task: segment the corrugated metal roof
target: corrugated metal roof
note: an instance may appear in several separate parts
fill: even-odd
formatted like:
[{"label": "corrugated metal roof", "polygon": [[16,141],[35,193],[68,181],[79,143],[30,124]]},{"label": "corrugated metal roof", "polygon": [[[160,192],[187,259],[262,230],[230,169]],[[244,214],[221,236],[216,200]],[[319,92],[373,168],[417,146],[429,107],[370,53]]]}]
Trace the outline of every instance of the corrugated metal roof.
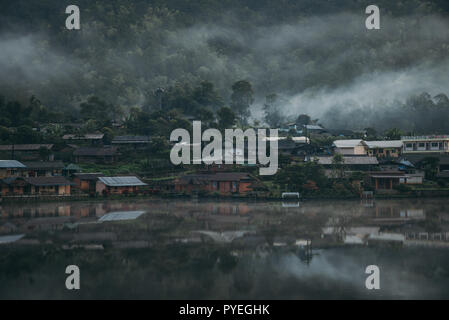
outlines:
[{"label": "corrugated metal roof", "polygon": [[18,235],[14,235],[0,236],[0,244],[4,244],[11,243],[15,242],[19,240],[25,236],[25,234],[22,234]]},{"label": "corrugated metal roof", "polygon": [[[354,156],[353,157],[349,156],[346,156],[342,159],[344,159],[344,164],[347,165],[375,165],[379,164],[377,158],[375,157],[362,156],[358,157]],[[329,165],[333,164],[332,159],[333,161],[333,157],[315,157],[310,159],[312,160],[316,158],[317,160],[318,158],[318,163],[322,165]]]},{"label": "corrugated metal roof", "polygon": [[389,141],[365,141],[365,142],[368,146],[370,149],[377,148],[400,148],[403,146],[403,142],[400,140],[393,140]]},{"label": "corrugated metal roof", "polygon": [[65,140],[98,140],[103,139],[104,135],[105,134],[99,133],[100,134],[95,133],[93,134],[83,134],[85,135],[68,134],[64,135],[63,138]]},{"label": "corrugated metal roof", "polygon": [[62,161],[36,161],[32,162],[24,162],[23,164],[29,169],[60,169],[64,168],[64,165]]},{"label": "corrugated metal roof", "polygon": [[304,128],[306,128],[308,130],[324,130],[324,128],[318,125],[305,125]]},{"label": "corrugated metal roof", "polygon": [[15,160],[0,160],[0,168],[25,168],[26,166],[20,162]]},{"label": "corrugated metal roof", "polygon": [[112,143],[122,144],[133,143],[149,143],[150,141],[150,137],[148,136],[117,136],[113,139]]},{"label": "corrugated metal roof", "polygon": [[120,211],[118,212],[112,212],[107,214],[103,216],[99,219],[99,222],[111,221],[132,220],[136,219],[146,212],[144,211]]},{"label": "corrugated metal roof", "polygon": [[37,151],[42,148],[48,149],[49,150],[53,148],[53,144],[16,144],[12,145],[0,145],[0,151],[10,151],[14,148],[15,151]]},{"label": "corrugated metal roof", "polygon": [[359,139],[349,139],[347,140],[337,140],[333,142],[334,146],[338,148],[352,148],[364,144],[363,140]]},{"label": "corrugated metal roof", "polygon": [[81,147],[74,151],[73,155],[78,156],[112,156],[116,155],[117,151],[117,147],[105,147],[101,148],[89,147]]},{"label": "corrugated metal roof", "polygon": [[99,180],[105,184],[107,186],[117,187],[120,186],[143,186],[148,184],[144,183],[136,177],[134,176],[123,176],[121,177],[99,177]]}]

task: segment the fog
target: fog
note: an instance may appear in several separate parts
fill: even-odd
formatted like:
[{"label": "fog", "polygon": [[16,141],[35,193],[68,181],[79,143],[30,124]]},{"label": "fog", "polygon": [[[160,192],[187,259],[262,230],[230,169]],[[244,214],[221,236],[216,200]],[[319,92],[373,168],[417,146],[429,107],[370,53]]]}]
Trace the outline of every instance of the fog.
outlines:
[{"label": "fog", "polygon": [[225,100],[229,102],[231,84],[245,78],[253,84],[256,100],[252,107],[252,119],[262,119],[261,107],[267,94],[276,93],[283,98],[282,114],[293,117],[306,112],[327,126],[334,127],[332,114],[349,112],[355,108],[370,108],[381,112],[395,102],[403,102],[412,95],[426,91],[431,94],[448,93],[449,67],[448,55],[449,19],[436,15],[424,15],[392,16],[381,11],[381,30],[366,30],[364,11],[304,16],[299,16],[296,22],[264,23],[263,19],[251,17],[245,22],[229,11],[213,23],[198,22],[185,27],[176,24],[176,14],[168,10],[156,12],[150,9],[128,24],[110,17],[83,17],[81,31],[60,30],[56,33],[38,28],[27,33],[16,34],[4,29],[0,34],[0,72],[9,76],[0,78],[0,93],[17,98],[35,94],[50,107],[73,106],[90,95],[95,95],[126,107],[137,106],[144,104],[146,94],[161,86],[166,87],[181,83],[197,84],[204,79],[214,83]]}]

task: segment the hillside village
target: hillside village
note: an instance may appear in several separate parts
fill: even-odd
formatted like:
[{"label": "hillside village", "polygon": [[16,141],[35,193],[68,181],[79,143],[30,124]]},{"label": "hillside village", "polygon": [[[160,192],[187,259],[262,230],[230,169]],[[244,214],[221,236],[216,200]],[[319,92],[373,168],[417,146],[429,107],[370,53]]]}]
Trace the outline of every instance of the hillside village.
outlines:
[{"label": "hillside village", "polygon": [[[370,140],[366,132],[355,132],[348,130],[327,130],[323,126],[292,123],[285,124],[279,129],[278,146],[280,167],[277,174],[271,177],[258,176],[257,165],[187,165],[175,166],[170,163],[168,153],[173,144],[161,136],[141,135],[131,135],[123,123],[113,123],[113,129],[105,133],[100,131],[67,133],[72,125],[47,125],[38,129],[46,133],[55,127],[66,128],[55,144],[54,137],[41,143],[0,144],[0,194],[3,199],[21,199],[25,198],[42,199],[69,197],[147,196],[152,195],[174,196],[185,195],[278,198],[285,192],[297,192],[306,197],[348,197],[406,194],[419,190],[431,194],[445,191],[449,176],[449,135],[402,136],[398,139]],[[234,154],[247,154],[248,149],[242,150],[234,149]],[[183,119],[187,123],[193,119]]]}]

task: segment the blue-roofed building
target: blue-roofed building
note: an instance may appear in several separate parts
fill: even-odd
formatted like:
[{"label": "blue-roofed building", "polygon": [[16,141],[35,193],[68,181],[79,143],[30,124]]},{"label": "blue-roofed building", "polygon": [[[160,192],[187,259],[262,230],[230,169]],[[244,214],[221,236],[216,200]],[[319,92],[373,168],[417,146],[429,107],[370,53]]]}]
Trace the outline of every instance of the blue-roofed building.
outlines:
[{"label": "blue-roofed building", "polygon": [[9,177],[15,177],[20,176],[21,172],[26,169],[26,166],[22,163],[18,161],[14,160],[0,160],[0,179],[6,178]]}]

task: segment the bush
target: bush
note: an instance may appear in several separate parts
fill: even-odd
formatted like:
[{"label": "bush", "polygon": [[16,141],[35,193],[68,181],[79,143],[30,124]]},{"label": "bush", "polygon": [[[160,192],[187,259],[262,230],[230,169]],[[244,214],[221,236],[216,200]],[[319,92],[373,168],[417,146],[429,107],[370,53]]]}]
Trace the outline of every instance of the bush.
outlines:
[{"label": "bush", "polygon": [[408,185],[404,184],[400,184],[394,187],[394,189],[398,190],[400,192],[409,192],[413,189]]},{"label": "bush", "polygon": [[444,180],[443,179],[439,179],[437,182],[440,187],[445,187],[447,186],[447,182]]}]

